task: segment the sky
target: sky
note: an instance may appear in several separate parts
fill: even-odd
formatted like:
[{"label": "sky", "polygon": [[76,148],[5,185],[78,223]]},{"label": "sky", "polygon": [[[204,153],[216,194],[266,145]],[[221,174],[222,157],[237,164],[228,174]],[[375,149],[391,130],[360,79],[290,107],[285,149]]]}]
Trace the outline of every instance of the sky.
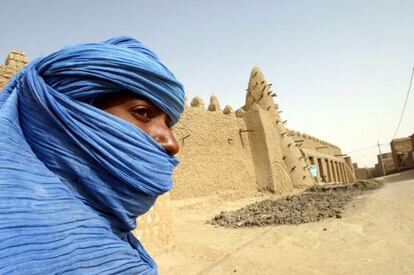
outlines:
[{"label": "sky", "polygon": [[[411,74],[414,64],[414,1],[382,0],[359,1],[353,0],[342,1],[322,0],[304,1],[225,0],[151,1],[129,0],[118,1],[100,0],[60,0],[39,0],[35,1],[3,0],[0,6],[1,29],[0,60],[12,49],[23,50],[31,59],[49,54],[67,45],[104,40],[117,35],[128,35],[136,38],[151,48],[185,86],[188,101],[198,95],[208,104],[211,95],[217,96],[222,107],[228,104],[237,109],[244,104],[246,90],[251,69],[256,65],[260,68],[278,95],[276,101],[283,111],[282,118],[287,120],[287,128],[304,132],[339,146],[344,154],[363,148],[369,148],[348,154],[362,167],[375,165],[378,151],[377,142],[384,144],[381,148],[382,152],[390,151],[389,144],[396,130],[408,89]],[[404,116],[396,136],[405,137],[414,133],[414,91],[410,92]]]}]

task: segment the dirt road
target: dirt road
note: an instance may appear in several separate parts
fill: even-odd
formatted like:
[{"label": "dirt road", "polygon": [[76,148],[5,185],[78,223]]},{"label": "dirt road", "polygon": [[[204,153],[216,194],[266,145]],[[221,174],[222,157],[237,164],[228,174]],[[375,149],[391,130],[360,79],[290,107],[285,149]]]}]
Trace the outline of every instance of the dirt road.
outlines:
[{"label": "dirt road", "polygon": [[[359,196],[347,206],[341,219],[329,219],[314,223],[254,228],[225,228],[213,226],[205,222],[223,210],[231,210],[239,208],[249,203],[270,197],[259,194],[250,195],[242,194],[223,194],[207,198],[181,201],[175,202],[176,209],[175,218],[177,233],[175,247],[162,254],[154,255],[159,265],[160,274],[366,274],[414,274],[414,170],[384,178],[387,183],[383,188]],[[242,199],[235,199],[243,195]]]}]

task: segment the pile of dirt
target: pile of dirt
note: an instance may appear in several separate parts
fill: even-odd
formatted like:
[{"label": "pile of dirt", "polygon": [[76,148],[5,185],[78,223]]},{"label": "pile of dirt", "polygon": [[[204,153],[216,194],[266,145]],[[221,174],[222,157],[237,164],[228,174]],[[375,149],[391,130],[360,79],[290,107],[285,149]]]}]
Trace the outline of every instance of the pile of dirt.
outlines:
[{"label": "pile of dirt", "polygon": [[299,224],[319,221],[323,219],[335,217],[336,218],[341,218],[344,207],[354,196],[363,192],[376,189],[381,187],[384,183],[377,180],[360,180],[351,184],[314,186],[297,195],[286,196],[276,200],[266,200],[254,203],[234,211],[222,212],[207,223],[215,225],[234,228],[243,227],[260,227],[272,225],[291,224]]}]

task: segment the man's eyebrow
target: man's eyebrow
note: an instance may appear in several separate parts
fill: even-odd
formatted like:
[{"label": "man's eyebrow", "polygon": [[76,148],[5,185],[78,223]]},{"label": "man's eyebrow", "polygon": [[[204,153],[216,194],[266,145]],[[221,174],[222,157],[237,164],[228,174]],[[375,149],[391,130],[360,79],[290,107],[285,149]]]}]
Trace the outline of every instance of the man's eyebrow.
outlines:
[{"label": "man's eyebrow", "polygon": [[156,108],[157,107],[150,102],[146,100],[142,99],[132,99],[127,102],[128,106],[131,106],[131,108],[136,107],[134,106],[145,105],[152,108]]}]

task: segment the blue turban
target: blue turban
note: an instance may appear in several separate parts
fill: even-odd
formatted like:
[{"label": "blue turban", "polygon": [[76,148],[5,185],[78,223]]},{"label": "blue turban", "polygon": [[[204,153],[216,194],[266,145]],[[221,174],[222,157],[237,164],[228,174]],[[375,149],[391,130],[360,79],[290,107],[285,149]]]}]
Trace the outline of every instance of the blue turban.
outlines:
[{"label": "blue turban", "polygon": [[168,69],[159,61],[158,57],[141,43],[129,37],[117,37],[101,43],[93,43],[67,47],[44,58],[35,60],[14,77],[0,94],[0,274],[50,274],[63,273],[100,274],[152,274],[157,272],[155,263],[145,251],[139,241],[129,232],[136,227],[136,217],[148,211],[158,196],[172,188],[171,174],[178,161],[161,146],[143,131],[130,123],[97,108],[90,104],[94,99],[103,95],[128,91],[150,101],[168,115],[172,123],[177,123],[184,106],[184,92],[182,86]]}]

